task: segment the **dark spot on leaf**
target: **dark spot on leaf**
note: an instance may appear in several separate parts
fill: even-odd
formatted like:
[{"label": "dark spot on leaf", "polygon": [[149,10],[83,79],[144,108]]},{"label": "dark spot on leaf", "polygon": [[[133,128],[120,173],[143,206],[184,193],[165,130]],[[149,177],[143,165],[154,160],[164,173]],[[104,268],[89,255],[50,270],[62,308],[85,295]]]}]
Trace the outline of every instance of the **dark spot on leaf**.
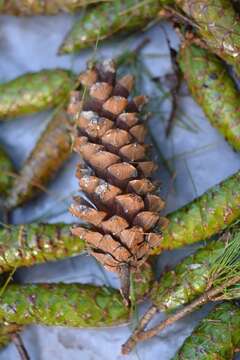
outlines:
[{"label": "dark spot on leaf", "polygon": [[219,77],[218,76],[216,73],[212,73],[209,75],[209,79],[214,80],[215,80]]}]

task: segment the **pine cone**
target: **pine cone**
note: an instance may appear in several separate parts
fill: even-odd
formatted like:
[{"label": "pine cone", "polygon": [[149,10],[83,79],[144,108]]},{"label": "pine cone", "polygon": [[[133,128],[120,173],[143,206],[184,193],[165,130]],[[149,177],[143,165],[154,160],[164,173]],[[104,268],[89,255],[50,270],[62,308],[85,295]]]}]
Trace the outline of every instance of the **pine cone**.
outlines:
[{"label": "pine cone", "polygon": [[159,244],[162,238],[161,233],[154,233],[154,228],[162,219],[158,214],[164,206],[163,200],[158,196],[154,194],[155,185],[148,179],[156,168],[155,164],[147,158],[147,147],[144,143],[146,129],[140,118],[140,112],[147,99],[144,95],[127,100],[134,84],[134,79],[130,74],[116,80],[116,69],[113,60],[106,60],[102,63],[95,65],[79,76],[80,82],[86,89],[82,102],[78,93],[74,92],[69,107],[69,113],[75,116],[77,131],[74,148],[81,156],[88,167],[87,173],[81,164],[76,171],[81,190],[90,201],[85,200],[81,197],[76,198],[76,204],[71,206],[70,212],[77,217],[91,225],[91,230],[81,227],[76,227],[71,230],[73,234],[85,239],[90,249],[90,253],[108,270],[119,273],[122,284],[122,293],[126,300],[129,296],[129,272],[140,266],[147,258],[151,249]]}]

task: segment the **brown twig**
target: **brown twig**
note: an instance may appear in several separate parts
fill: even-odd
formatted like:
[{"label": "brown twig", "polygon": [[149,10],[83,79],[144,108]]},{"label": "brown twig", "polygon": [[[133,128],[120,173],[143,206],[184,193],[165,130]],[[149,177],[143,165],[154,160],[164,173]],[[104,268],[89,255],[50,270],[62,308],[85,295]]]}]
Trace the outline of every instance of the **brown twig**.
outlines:
[{"label": "brown twig", "polygon": [[150,43],[150,38],[147,37],[145,38],[137,45],[135,49],[133,49],[133,53],[137,55],[138,55],[145,46],[149,43]]},{"label": "brown twig", "polygon": [[142,329],[146,329],[145,328],[151,320],[156,313],[157,313],[158,309],[156,305],[152,305],[145,314],[140,321],[138,326],[135,331],[138,332]]},{"label": "brown twig", "polygon": [[138,326],[135,329],[133,333],[129,339],[122,347],[122,354],[127,354],[133,349],[136,344],[136,343],[135,339],[138,334],[145,329],[148,324],[154,316],[157,313],[158,309],[155,305],[152,305],[147,311],[139,322]]},{"label": "brown twig", "polygon": [[[166,136],[168,137],[170,134],[174,124],[176,118],[176,114],[178,107],[178,97],[181,84],[181,74],[176,60],[176,56],[174,54],[174,61],[173,58],[173,54],[171,57],[174,71],[175,81],[174,87],[171,90],[172,103],[171,110],[167,124],[166,131]],[[173,49],[170,49],[171,53],[172,55],[173,53]]]},{"label": "brown twig", "polygon": [[[8,224],[11,223],[11,215],[9,210],[4,204],[5,199],[0,196],[0,204],[2,207],[2,221],[4,224]],[[2,205],[3,203],[3,207]]]},{"label": "brown twig", "polygon": [[174,18],[174,20],[175,20],[179,23],[187,24],[195,28],[199,28],[199,25],[192,19],[186,15],[185,15],[178,10],[173,8],[174,7],[166,6],[165,6],[162,12],[164,17],[164,10],[165,12],[166,10],[166,14],[165,16],[168,17]]},{"label": "brown twig", "polygon": [[170,57],[172,66],[173,73],[172,76],[174,84],[170,90],[172,99],[171,109],[169,117],[167,122],[167,126],[165,132],[167,137],[169,136],[173,127],[176,118],[176,114],[178,107],[178,97],[180,89],[181,84],[181,80],[182,78],[180,68],[177,61],[177,54],[176,50],[172,48],[167,34],[165,30],[166,29],[162,29],[164,30],[170,53]]},{"label": "brown twig", "polygon": [[24,344],[22,340],[20,335],[16,333],[12,335],[12,340],[16,347],[20,356],[21,360],[30,360],[30,356],[29,356]]},{"label": "brown twig", "polygon": [[181,319],[194,311],[194,310],[210,301],[217,301],[218,295],[222,293],[227,288],[240,282],[240,275],[233,277],[219,286],[215,288],[210,289],[199,297],[194,301],[188,305],[181,309],[171,316],[162,322],[151,329],[146,331],[139,331],[134,333],[127,341],[122,347],[122,353],[127,354],[131,352],[134,347],[138,342],[147,340],[157,335],[161,331],[170,325]]}]

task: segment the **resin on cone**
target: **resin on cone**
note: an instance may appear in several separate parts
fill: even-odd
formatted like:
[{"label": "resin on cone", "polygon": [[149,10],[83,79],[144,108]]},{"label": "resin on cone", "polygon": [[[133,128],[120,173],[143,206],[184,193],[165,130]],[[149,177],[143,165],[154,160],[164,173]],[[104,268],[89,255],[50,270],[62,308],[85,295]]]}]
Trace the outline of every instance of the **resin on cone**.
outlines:
[{"label": "resin on cone", "polygon": [[[147,152],[148,146],[144,143],[146,130],[141,117],[141,111],[148,98],[144,96],[131,97],[130,94],[134,84],[134,78],[128,74],[121,78],[117,78],[115,63],[111,60],[105,60],[101,64],[91,65],[86,72],[80,75],[79,81],[85,89],[82,101],[74,91],[69,107],[69,113],[75,117],[76,129],[74,149],[79,153],[85,164],[78,167],[76,175],[79,180],[80,189],[85,196],[75,198],[75,204],[71,206],[70,210],[72,214],[88,224],[91,228],[79,226],[72,229],[73,234],[85,240],[89,248],[89,252],[108,270],[119,273],[123,296],[129,304],[129,277],[130,271],[135,271],[147,258],[152,248],[160,244],[163,236],[159,232],[159,223],[163,221],[159,214],[164,205],[163,200],[154,193],[155,187],[150,178],[156,167],[154,163],[148,158]],[[158,232],[153,231],[158,225]]]}]

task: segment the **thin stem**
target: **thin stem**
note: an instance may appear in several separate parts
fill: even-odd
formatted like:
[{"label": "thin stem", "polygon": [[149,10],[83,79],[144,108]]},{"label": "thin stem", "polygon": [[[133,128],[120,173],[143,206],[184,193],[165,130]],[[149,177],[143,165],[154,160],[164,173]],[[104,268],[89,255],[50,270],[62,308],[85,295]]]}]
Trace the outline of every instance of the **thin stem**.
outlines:
[{"label": "thin stem", "polygon": [[[165,10],[169,11],[169,13],[170,17],[172,14],[172,18],[174,15],[178,21],[189,24],[191,26],[199,29],[199,25],[194,21],[187,16],[181,13],[172,7],[166,5],[164,8]],[[164,17],[164,14],[163,15]]]},{"label": "thin stem", "polygon": [[17,349],[20,356],[21,360],[30,360],[30,356],[29,356],[24,344],[22,340],[20,335],[18,334],[13,334],[12,336],[12,340],[14,343]]},{"label": "thin stem", "polygon": [[145,314],[140,321],[138,327],[136,328],[136,332],[138,332],[140,330],[145,328],[151,320],[156,313],[157,313],[158,309],[156,305],[152,305],[150,308]]},{"label": "thin stem", "polygon": [[171,109],[167,123],[167,126],[165,131],[166,137],[170,137],[169,136],[173,128],[176,118],[176,116],[178,108],[178,93],[180,86],[180,81],[178,80],[176,85],[174,87],[171,92],[172,100]]},{"label": "thin stem", "polygon": [[13,268],[9,274],[6,281],[0,289],[0,297],[2,296],[6,289],[8,285],[12,279],[13,276],[16,271],[16,266],[14,267]]},{"label": "thin stem", "polygon": [[167,138],[170,134],[174,125],[176,119],[176,115],[178,108],[179,93],[181,84],[181,73],[177,60],[177,54],[176,50],[172,48],[168,35],[164,27],[163,29],[168,46],[170,53],[171,65],[172,65],[174,85],[172,87],[170,91],[172,99],[171,109],[169,117],[167,122],[167,126],[165,132]]},{"label": "thin stem", "polygon": [[150,43],[150,39],[147,37],[143,39],[136,47],[132,52],[136,55],[140,55],[139,54],[144,47],[148,44]]},{"label": "thin stem", "polygon": [[230,279],[226,282],[216,288],[212,288],[203,294],[194,301],[188,305],[181,309],[171,316],[162,322],[151,329],[146,331],[139,331],[138,333],[134,333],[127,341],[122,348],[122,353],[127,354],[132,351],[133,347],[140,341],[144,341],[149,339],[157,335],[161,331],[170,325],[181,319],[191,313],[197,308],[205,304],[210,301],[216,301],[218,295],[222,293],[227,288],[239,282],[240,281],[240,277],[239,275]]},{"label": "thin stem", "polygon": [[[3,208],[3,222],[6,224],[10,224],[11,222],[11,213],[8,208],[7,209],[4,205]],[[1,198],[0,201],[1,203]]]}]

